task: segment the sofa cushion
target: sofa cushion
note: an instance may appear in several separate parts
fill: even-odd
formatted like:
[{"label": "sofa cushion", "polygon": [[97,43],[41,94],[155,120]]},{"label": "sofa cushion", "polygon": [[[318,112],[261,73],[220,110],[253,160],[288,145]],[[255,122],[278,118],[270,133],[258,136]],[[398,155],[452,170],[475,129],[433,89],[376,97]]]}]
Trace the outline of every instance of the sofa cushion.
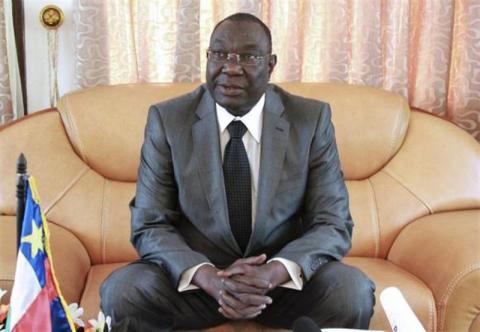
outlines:
[{"label": "sofa cushion", "polygon": [[0,141],[0,215],[15,215],[16,207],[15,187],[16,175],[15,163],[20,153],[24,153],[27,160],[27,167],[28,173],[36,177],[43,211],[47,212],[88,168],[77,155],[70,144],[58,112],[52,110],[35,113],[0,129],[1,136]]},{"label": "sofa cushion", "polygon": [[149,106],[163,100],[171,98],[194,90],[199,84],[128,84],[124,85],[95,87],[67,94],[60,99],[58,108],[62,116],[67,133],[74,148],[82,159],[93,169],[106,178],[121,181],[135,182],[140,158],[140,150]]},{"label": "sofa cushion", "polygon": [[407,101],[399,95],[387,91],[365,86],[325,83],[282,83],[281,86],[291,93],[328,102],[332,108],[332,120],[335,127],[336,139],[342,166],[346,179],[353,180],[364,179],[372,175],[384,166],[394,155],[398,150],[404,139],[408,127],[410,111]]},{"label": "sofa cushion", "polygon": [[408,133],[402,148],[388,164],[383,171],[393,178],[413,194],[429,209],[430,213],[463,209],[480,208],[480,144],[472,137],[459,128],[444,120],[424,113],[412,112]]},{"label": "sofa cushion", "polygon": [[46,214],[49,220],[68,229],[79,238],[87,251],[93,264],[114,263],[129,261],[138,258],[137,254],[130,242],[130,213],[128,205],[135,194],[135,183],[111,181],[101,176],[93,170],[89,170],[77,182]]}]

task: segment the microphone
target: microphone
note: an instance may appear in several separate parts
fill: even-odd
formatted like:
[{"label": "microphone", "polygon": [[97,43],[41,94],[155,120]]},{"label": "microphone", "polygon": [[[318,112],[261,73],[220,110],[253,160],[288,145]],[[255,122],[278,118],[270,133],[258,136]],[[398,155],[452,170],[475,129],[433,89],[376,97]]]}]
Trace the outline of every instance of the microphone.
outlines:
[{"label": "microphone", "polygon": [[425,332],[424,328],[418,319],[398,288],[394,287],[385,288],[380,295],[380,301],[393,331],[396,332]]},{"label": "microphone", "polygon": [[301,316],[300,318],[296,319],[293,323],[293,332],[321,332],[321,330],[314,321],[310,318],[306,316]]}]

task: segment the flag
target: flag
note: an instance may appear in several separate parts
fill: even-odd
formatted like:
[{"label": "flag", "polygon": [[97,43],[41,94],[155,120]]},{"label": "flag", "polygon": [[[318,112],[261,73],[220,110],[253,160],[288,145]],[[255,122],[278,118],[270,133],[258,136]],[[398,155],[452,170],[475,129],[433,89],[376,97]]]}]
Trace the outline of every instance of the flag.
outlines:
[{"label": "flag", "polygon": [[72,318],[59,289],[52,264],[52,257],[49,242],[49,232],[47,223],[39,204],[39,198],[34,178],[29,176],[26,187],[26,200],[20,246],[18,253],[14,283],[11,296],[9,315],[7,321],[7,331],[14,332],[54,332],[75,331]]}]

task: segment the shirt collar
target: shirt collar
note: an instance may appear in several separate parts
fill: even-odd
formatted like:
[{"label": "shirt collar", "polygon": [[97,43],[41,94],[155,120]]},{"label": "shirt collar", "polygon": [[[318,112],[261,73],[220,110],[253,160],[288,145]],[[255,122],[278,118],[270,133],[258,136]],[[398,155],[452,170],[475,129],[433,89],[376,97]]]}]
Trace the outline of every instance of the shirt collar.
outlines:
[{"label": "shirt collar", "polygon": [[220,133],[222,133],[230,123],[230,122],[234,120],[241,120],[257,143],[260,143],[262,124],[262,114],[265,102],[265,94],[263,94],[259,100],[248,113],[241,117],[238,117],[233,115],[220,105],[216,102],[216,110]]}]

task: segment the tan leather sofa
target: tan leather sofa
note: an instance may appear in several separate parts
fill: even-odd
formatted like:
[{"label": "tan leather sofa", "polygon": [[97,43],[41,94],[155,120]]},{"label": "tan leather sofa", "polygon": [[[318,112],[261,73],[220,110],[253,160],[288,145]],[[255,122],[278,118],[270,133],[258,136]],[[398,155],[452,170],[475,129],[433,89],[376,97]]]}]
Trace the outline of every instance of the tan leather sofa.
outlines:
[{"label": "tan leather sofa", "polygon": [[[378,299],[379,292],[389,285],[400,288],[427,331],[480,331],[480,145],[470,136],[447,121],[419,112],[411,112],[405,100],[397,95],[373,88],[330,84],[281,84],[294,93],[331,102],[342,165],[347,181],[355,227],[352,249],[345,262],[363,269],[377,284],[377,303],[370,328],[391,331]],[[98,289],[103,279],[114,269],[138,257],[129,242],[130,225],[129,200],[133,197],[140,150],[148,105],[190,91],[196,86],[189,84],[148,84],[99,87],[71,93],[61,99],[58,109],[40,112],[0,129],[0,287],[10,289],[14,273],[15,257],[15,161],[20,152],[24,152],[28,160],[28,172],[37,178],[43,209],[50,224],[54,262],[61,287],[68,302],[78,302],[86,309],[85,318],[96,317],[99,302]],[[236,330],[255,330],[259,327],[249,323],[237,323]],[[222,326],[214,331],[233,331],[232,326]]]}]

